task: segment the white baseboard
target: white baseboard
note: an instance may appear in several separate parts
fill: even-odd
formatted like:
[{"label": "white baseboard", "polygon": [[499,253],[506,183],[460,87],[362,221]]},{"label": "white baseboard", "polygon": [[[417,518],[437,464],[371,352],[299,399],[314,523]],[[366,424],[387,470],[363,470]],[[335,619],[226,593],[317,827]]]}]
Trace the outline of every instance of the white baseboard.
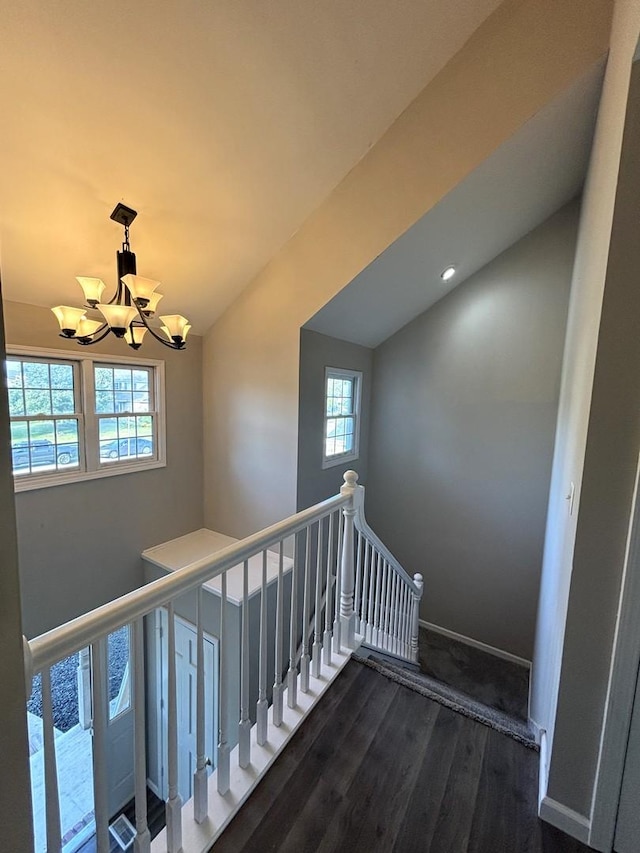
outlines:
[{"label": "white baseboard", "polygon": [[549,797],[545,796],[542,800],[539,810],[539,817],[569,835],[586,844],[588,840],[590,832],[590,823],[589,819]]},{"label": "white baseboard", "polygon": [[420,618],[419,623],[422,627],[481,650],[497,657],[514,663],[529,669],[531,668],[531,661],[471,638],[421,619]]}]

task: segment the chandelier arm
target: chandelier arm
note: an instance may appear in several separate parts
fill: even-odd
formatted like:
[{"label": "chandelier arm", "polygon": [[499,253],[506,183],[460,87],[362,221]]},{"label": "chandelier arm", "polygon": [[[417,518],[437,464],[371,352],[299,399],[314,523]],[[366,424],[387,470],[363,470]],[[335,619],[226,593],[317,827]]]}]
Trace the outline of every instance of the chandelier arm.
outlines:
[{"label": "chandelier arm", "polygon": [[79,338],[76,338],[77,343],[82,346],[88,346],[92,345],[101,341],[107,337],[111,330],[107,322],[105,322],[94,334],[94,335],[87,340],[83,340]]},{"label": "chandelier arm", "polygon": [[170,342],[156,333],[149,323],[142,310],[136,305],[139,317],[146,329],[150,332],[152,336],[162,344],[167,347],[175,350],[179,350],[183,349],[185,345],[184,341],[179,345],[172,341]]}]

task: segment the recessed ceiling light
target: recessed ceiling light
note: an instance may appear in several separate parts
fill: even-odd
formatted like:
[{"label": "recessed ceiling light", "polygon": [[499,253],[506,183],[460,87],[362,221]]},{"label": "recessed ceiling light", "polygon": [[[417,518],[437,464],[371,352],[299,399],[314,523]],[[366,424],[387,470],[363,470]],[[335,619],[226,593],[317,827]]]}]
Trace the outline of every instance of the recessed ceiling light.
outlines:
[{"label": "recessed ceiling light", "polygon": [[449,280],[455,275],[456,269],[454,266],[448,266],[443,270],[441,274],[441,278],[445,281]]}]

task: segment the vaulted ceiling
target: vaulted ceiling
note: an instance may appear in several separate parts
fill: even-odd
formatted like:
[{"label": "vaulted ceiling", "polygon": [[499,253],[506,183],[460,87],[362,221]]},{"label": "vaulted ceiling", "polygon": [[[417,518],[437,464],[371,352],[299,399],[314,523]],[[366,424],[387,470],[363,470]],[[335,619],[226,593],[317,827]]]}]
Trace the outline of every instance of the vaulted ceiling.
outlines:
[{"label": "vaulted ceiling", "polygon": [[497,0],[325,0],[186,0],[182,2],[55,0],[25,0],[4,6],[0,31],[0,222],[2,287],[6,299],[43,305],[79,303],[76,275],[97,276],[115,284],[115,254],[123,232],[108,216],[120,200],[140,211],[130,232],[140,274],[163,281],[165,313],[179,311],[194,320],[194,331],[203,333],[499,4]]}]

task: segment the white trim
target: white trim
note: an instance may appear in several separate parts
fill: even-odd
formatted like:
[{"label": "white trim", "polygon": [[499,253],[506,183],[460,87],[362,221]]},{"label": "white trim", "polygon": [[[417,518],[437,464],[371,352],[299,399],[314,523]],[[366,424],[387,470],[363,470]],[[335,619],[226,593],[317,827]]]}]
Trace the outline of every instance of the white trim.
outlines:
[{"label": "white trim", "polygon": [[16,493],[73,483],[100,479],[106,477],[143,471],[166,467],[166,461],[155,461],[139,464],[114,465],[108,469],[97,471],[78,471],[57,475],[54,481],[52,478],[14,480],[14,492]]},{"label": "white trim", "polygon": [[7,344],[6,349],[7,355],[17,355],[21,354],[37,356],[45,358],[60,358],[66,360],[81,361],[87,359],[107,363],[130,364],[132,359],[140,364],[148,366],[156,366],[165,364],[163,360],[140,357],[133,353],[127,356],[123,356],[88,352],[86,348],[75,351],[64,350],[15,344]]},{"label": "white trim", "polygon": [[[322,470],[354,461],[359,458],[361,394],[363,378],[363,373],[360,371],[342,368],[336,368],[329,366],[325,366],[324,377],[323,410],[323,434],[322,457]],[[354,381],[354,388],[353,411],[354,431],[353,437],[354,443],[352,452],[326,456],[327,424],[328,417],[326,412],[327,390],[327,381],[330,376],[341,376]]]},{"label": "white trim", "polygon": [[[79,412],[69,417],[78,420],[78,451],[80,467],[67,471],[57,470],[40,474],[14,475],[14,492],[18,493],[61,485],[100,479],[107,477],[166,467],[166,425],[165,362],[157,359],[139,358],[135,354],[127,357],[88,353],[84,351],[76,352],[29,346],[7,345],[6,356],[28,356],[74,362],[79,365],[74,378],[81,386],[75,389],[77,409],[80,400]],[[101,464],[97,447],[90,446],[93,441],[97,441],[97,419],[94,415],[94,392],[92,375],[88,381],[93,363],[146,367],[152,369],[154,409],[151,413],[155,423],[156,454],[151,460],[140,459],[130,462],[114,462],[107,465]]]},{"label": "white trim", "polygon": [[528,660],[506,651],[450,630],[421,619],[419,621],[420,626],[465,644],[481,650],[494,656],[514,663],[531,670],[532,662]]},{"label": "white trim", "polygon": [[590,823],[589,819],[575,811],[547,796],[542,799],[539,810],[539,817],[567,834],[586,844],[588,840],[590,829]]}]

